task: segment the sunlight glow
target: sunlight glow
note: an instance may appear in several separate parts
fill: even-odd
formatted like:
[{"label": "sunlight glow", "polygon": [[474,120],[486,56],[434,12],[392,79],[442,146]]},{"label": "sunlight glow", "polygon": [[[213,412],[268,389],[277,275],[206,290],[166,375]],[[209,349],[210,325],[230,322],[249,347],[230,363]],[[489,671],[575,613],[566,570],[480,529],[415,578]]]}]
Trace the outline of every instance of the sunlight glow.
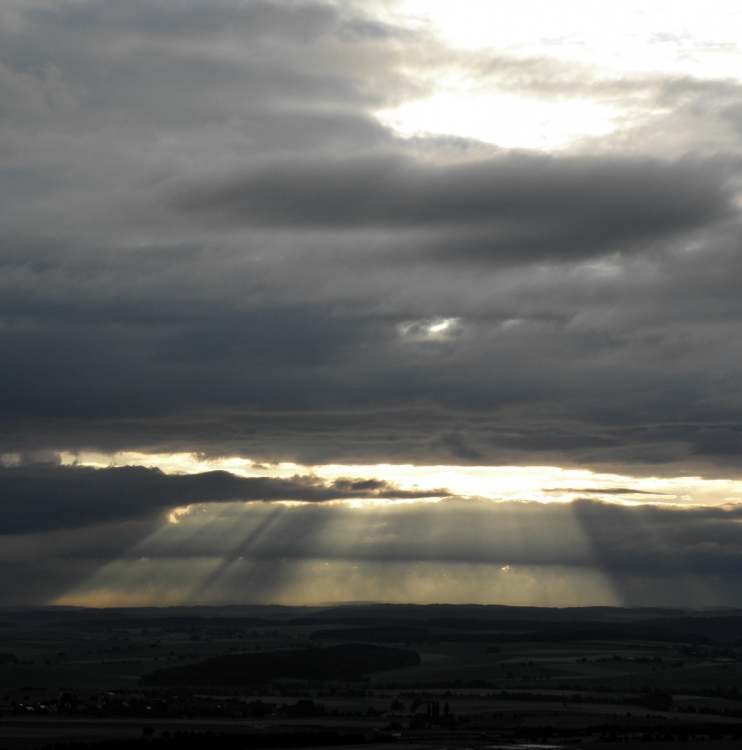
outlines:
[{"label": "sunlight glow", "polygon": [[426,99],[406,103],[397,108],[376,113],[383,123],[405,137],[437,135],[453,135],[492,143],[505,148],[530,148],[552,150],[565,147],[578,137],[606,135],[613,131],[618,110],[605,104],[581,100],[544,101],[537,98],[495,93],[487,91],[443,90]]},{"label": "sunlight glow", "polygon": [[188,515],[191,513],[192,506],[187,505],[185,506],[180,506],[173,509],[168,515],[168,522],[172,524],[178,524],[181,517]]},{"label": "sunlight glow", "polygon": [[[212,457],[190,453],[152,454],[136,452],[122,452],[111,454],[84,452],[78,454],[60,453],[60,461],[67,466],[74,464],[99,468],[134,465],[156,468],[171,474],[187,474],[218,470],[228,471],[242,477],[270,477],[287,479],[298,475],[311,476],[329,482],[339,479],[379,479],[394,483],[402,489],[429,491],[445,487],[451,494],[497,500],[515,500],[542,502],[569,502],[579,496],[629,504],[646,503],[690,506],[701,505],[720,505],[742,502],[742,481],[731,479],[708,479],[694,476],[674,477],[651,477],[593,472],[587,469],[567,469],[550,466],[489,466],[386,464],[341,464],[305,465],[287,462],[267,464],[236,456]],[[354,499],[337,503],[360,507],[384,504],[383,499]],[[171,513],[175,521],[187,511],[179,507]],[[393,502],[424,502],[419,499]],[[288,501],[283,504],[297,504],[297,501]]]},{"label": "sunlight glow", "polygon": [[714,0],[712,4],[691,0],[627,0],[614,4],[599,3],[594,0],[497,0],[460,0],[454,4],[447,0],[400,0],[395,15],[407,19],[407,23],[430,27],[449,45],[456,48],[497,50],[508,54],[556,56],[619,72],[654,70],[677,74],[741,78],[742,6],[735,0]]},{"label": "sunlight glow", "polygon": [[409,321],[400,324],[398,329],[401,337],[405,339],[416,341],[440,341],[452,338],[456,333],[460,326],[461,322],[459,318],[452,317],[450,318],[433,318],[421,320]]},{"label": "sunlight glow", "polygon": [[[624,116],[646,118],[652,115],[651,109],[642,112],[644,104],[614,95],[606,99],[569,85],[573,82],[640,80],[658,76],[727,79],[742,78],[742,7],[733,0],[716,0],[710,8],[694,0],[628,0],[611,6],[591,0],[499,0],[495,3],[487,0],[399,0],[390,14],[392,21],[433,32],[449,50],[446,60],[418,74],[432,92],[427,98],[404,102],[396,108],[376,113],[380,120],[403,136],[434,134],[471,138],[507,148],[560,149],[578,142],[582,138],[610,134]],[[534,81],[572,64],[577,70],[556,88],[536,86],[531,93],[519,80],[501,90],[498,75],[508,75],[496,68],[505,60],[535,63]]]}]

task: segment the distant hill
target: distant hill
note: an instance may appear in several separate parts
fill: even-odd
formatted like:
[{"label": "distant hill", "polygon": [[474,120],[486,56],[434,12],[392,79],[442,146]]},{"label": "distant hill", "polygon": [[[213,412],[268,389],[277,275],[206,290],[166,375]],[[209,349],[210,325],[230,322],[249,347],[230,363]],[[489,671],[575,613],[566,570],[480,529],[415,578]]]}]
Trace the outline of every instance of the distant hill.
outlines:
[{"label": "distant hill", "polygon": [[[557,608],[522,606],[433,604],[427,605],[405,604],[377,604],[373,605],[341,605],[327,608],[292,620],[293,625],[321,625],[330,623],[350,625],[369,625],[377,621],[411,624],[445,624],[470,627],[485,626],[492,620],[502,622],[510,620],[534,622],[540,621],[557,622],[589,621],[618,622],[650,619],[664,617],[672,618],[692,614],[686,610],[663,608],[627,608],[598,606],[592,607],[573,607]],[[692,612],[699,616],[710,613]],[[739,610],[728,614],[742,614]]]}]

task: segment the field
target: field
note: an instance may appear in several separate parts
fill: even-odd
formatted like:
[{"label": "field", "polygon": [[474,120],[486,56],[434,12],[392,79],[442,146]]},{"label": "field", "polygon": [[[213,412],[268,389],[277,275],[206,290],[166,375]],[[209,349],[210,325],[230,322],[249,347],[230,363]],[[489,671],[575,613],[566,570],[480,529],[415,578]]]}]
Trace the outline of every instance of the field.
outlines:
[{"label": "field", "polygon": [[276,747],[480,747],[585,744],[595,748],[621,741],[625,746],[662,748],[663,744],[686,740],[709,747],[738,747],[742,739],[742,613],[601,609],[553,610],[533,608],[369,605],[326,608],[233,607],[120,610],[41,609],[0,612],[0,746],[12,750],[84,742],[90,747]]}]

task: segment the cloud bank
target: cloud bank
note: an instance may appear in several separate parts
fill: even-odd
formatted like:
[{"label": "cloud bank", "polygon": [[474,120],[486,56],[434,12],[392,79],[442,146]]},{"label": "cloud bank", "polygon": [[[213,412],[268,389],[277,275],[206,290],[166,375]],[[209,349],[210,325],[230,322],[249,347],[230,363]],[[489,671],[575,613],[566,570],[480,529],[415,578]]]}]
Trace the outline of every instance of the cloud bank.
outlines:
[{"label": "cloud bank", "polygon": [[[165,4],[108,0],[13,2],[0,8],[0,452],[30,457],[30,463],[0,470],[0,533],[12,541],[2,576],[6,599],[48,600],[91,580],[94,568],[65,551],[81,527],[95,530],[97,565],[103,567],[159,530],[161,516],[177,505],[242,501],[414,498],[376,474],[380,463],[582,466],[629,475],[739,477],[742,424],[740,157],[742,153],[742,87],[735,77],[648,70],[616,74],[561,56],[558,42],[538,54],[514,56],[507,49],[453,50],[429,25],[406,22],[386,3],[262,0],[178,0]],[[738,600],[718,579],[736,570],[736,512],[610,508],[581,501],[565,509],[534,506],[511,512],[530,529],[572,519],[596,545],[591,558],[529,531],[540,543],[519,554],[486,519],[503,518],[506,510],[455,505],[421,511],[461,529],[488,528],[491,542],[448,536],[426,553],[412,532],[415,510],[389,510],[389,545],[357,543],[365,565],[504,565],[541,569],[524,589],[543,598],[551,589],[577,601],[576,570],[584,571],[583,599],[606,597],[605,577],[624,581],[610,589],[620,601],[650,597],[626,581],[644,571],[664,581],[674,557],[707,579],[717,601]],[[382,113],[429,98],[458,75],[478,90],[550,104],[584,101],[616,110],[607,135],[574,138],[559,150],[515,149],[452,135],[399,135]],[[38,466],[34,457],[81,450],[240,455],[267,462],[369,464],[368,485],[328,485],[307,477],[247,479],[221,473],[176,477],[140,467],[102,470]],[[262,563],[299,552],[309,561],[310,519],[328,519],[336,510],[312,507],[284,513],[295,520]],[[352,586],[341,584],[341,554],[331,553],[337,597],[375,586],[371,572]],[[432,586],[442,568],[430,568],[416,583],[422,599],[456,591]],[[19,538],[27,536],[38,562],[22,556]],[[556,570],[573,570],[572,584],[558,585]],[[237,583],[220,588],[222,598],[237,596]],[[16,581],[36,580],[27,593]],[[412,596],[413,583],[394,594]]]}]

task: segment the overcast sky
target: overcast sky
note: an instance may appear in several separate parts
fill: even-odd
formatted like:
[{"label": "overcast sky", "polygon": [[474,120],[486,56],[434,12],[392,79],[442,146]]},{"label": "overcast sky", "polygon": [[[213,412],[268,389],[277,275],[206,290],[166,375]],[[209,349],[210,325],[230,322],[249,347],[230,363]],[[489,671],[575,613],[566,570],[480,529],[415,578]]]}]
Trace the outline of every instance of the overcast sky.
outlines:
[{"label": "overcast sky", "polygon": [[732,582],[742,563],[742,294],[742,43],[742,8],[731,0],[627,0],[614,6],[582,0],[366,0],[362,2],[277,0],[4,0],[0,13],[0,602],[88,604],[375,599],[570,603],[742,605]]}]

